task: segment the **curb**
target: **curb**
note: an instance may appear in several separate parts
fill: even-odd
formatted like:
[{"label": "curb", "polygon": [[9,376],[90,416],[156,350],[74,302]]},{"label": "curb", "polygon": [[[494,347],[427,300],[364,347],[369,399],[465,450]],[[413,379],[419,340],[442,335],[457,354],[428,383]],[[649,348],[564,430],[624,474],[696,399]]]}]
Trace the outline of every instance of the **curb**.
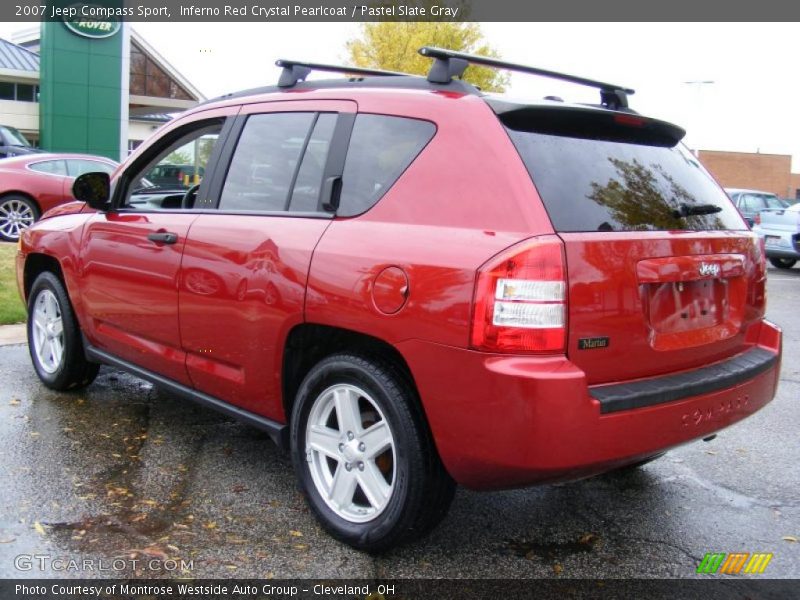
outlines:
[{"label": "curb", "polygon": [[24,322],[19,324],[0,326],[0,346],[20,344],[27,344],[27,339],[26,326]]}]

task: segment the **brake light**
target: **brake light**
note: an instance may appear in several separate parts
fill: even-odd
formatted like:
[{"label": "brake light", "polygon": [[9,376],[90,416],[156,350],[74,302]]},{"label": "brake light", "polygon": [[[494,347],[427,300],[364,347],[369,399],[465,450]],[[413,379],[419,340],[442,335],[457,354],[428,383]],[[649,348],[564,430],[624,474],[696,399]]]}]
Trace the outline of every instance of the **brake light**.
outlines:
[{"label": "brake light", "polygon": [[479,269],[475,286],[470,344],[473,349],[497,352],[556,352],[564,350],[566,334],[566,286],[563,249],[562,241],[556,235],[546,235],[527,240],[511,247],[489,261]]}]

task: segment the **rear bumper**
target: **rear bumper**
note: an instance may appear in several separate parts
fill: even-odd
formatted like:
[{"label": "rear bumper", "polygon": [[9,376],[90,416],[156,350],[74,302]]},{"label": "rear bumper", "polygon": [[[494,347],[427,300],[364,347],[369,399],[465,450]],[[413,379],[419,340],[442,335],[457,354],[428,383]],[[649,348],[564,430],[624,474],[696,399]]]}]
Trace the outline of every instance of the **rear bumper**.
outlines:
[{"label": "rear bumper", "polygon": [[[461,484],[476,489],[497,489],[585,477],[646,458],[673,447],[707,436],[756,412],[775,396],[781,357],[781,331],[765,320],[747,334],[759,359],[765,360],[746,377],[727,381],[723,387],[674,400],[667,398],[635,408],[617,408],[603,413],[601,401],[591,395],[601,388],[587,386],[585,374],[565,357],[495,356],[415,340],[398,345],[413,372],[439,453],[450,474]],[[648,379],[643,390],[665,382],[666,377]],[[692,370],[679,375],[691,379]]]}]

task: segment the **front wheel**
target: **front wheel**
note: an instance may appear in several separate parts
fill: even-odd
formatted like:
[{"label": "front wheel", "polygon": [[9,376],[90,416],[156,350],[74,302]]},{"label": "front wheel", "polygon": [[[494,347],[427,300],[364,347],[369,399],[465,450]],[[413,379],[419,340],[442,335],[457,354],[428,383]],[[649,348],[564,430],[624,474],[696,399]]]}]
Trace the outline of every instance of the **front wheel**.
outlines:
[{"label": "front wheel", "polygon": [[341,353],[325,359],[312,368],[300,387],[292,414],[291,437],[292,458],[301,488],[321,525],[336,538],[356,548],[371,552],[378,552],[429,531],[443,518],[452,499],[455,485],[441,464],[423,419],[415,390],[390,363]]},{"label": "front wheel", "polygon": [[791,269],[795,265],[797,261],[796,259],[774,257],[769,259],[772,265],[777,268],[782,269]]},{"label": "front wheel", "polygon": [[36,278],[31,288],[28,305],[27,333],[30,356],[39,379],[49,388],[62,391],[89,385],[95,378],[99,369],[99,365],[86,361],[80,330],[65,289],[59,278],[49,272],[44,272]]}]

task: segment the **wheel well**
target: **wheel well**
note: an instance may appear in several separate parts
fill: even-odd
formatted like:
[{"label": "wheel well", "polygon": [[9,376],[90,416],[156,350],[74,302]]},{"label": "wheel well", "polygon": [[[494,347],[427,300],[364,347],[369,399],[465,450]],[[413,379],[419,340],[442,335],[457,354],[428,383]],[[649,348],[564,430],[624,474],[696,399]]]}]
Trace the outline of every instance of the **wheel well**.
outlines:
[{"label": "wheel well", "polygon": [[41,207],[33,196],[25,192],[13,190],[10,190],[0,194],[0,200],[8,196],[19,196],[23,197],[33,203],[37,213],[37,218],[42,216],[42,211]]},{"label": "wheel well", "polygon": [[27,256],[24,269],[24,289],[25,299],[27,300],[33,283],[40,273],[45,271],[49,271],[53,273],[64,283],[64,279],[62,270],[58,260],[48,255],[36,253],[32,253]]},{"label": "wheel well", "polygon": [[326,357],[339,352],[352,352],[374,357],[377,356],[394,364],[412,387],[416,388],[411,372],[404,358],[394,347],[384,341],[365,334],[334,327],[311,324],[297,325],[290,333],[285,344],[282,371],[282,383],[283,405],[287,422],[290,418],[295,397],[302,381],[314,365]]}]

